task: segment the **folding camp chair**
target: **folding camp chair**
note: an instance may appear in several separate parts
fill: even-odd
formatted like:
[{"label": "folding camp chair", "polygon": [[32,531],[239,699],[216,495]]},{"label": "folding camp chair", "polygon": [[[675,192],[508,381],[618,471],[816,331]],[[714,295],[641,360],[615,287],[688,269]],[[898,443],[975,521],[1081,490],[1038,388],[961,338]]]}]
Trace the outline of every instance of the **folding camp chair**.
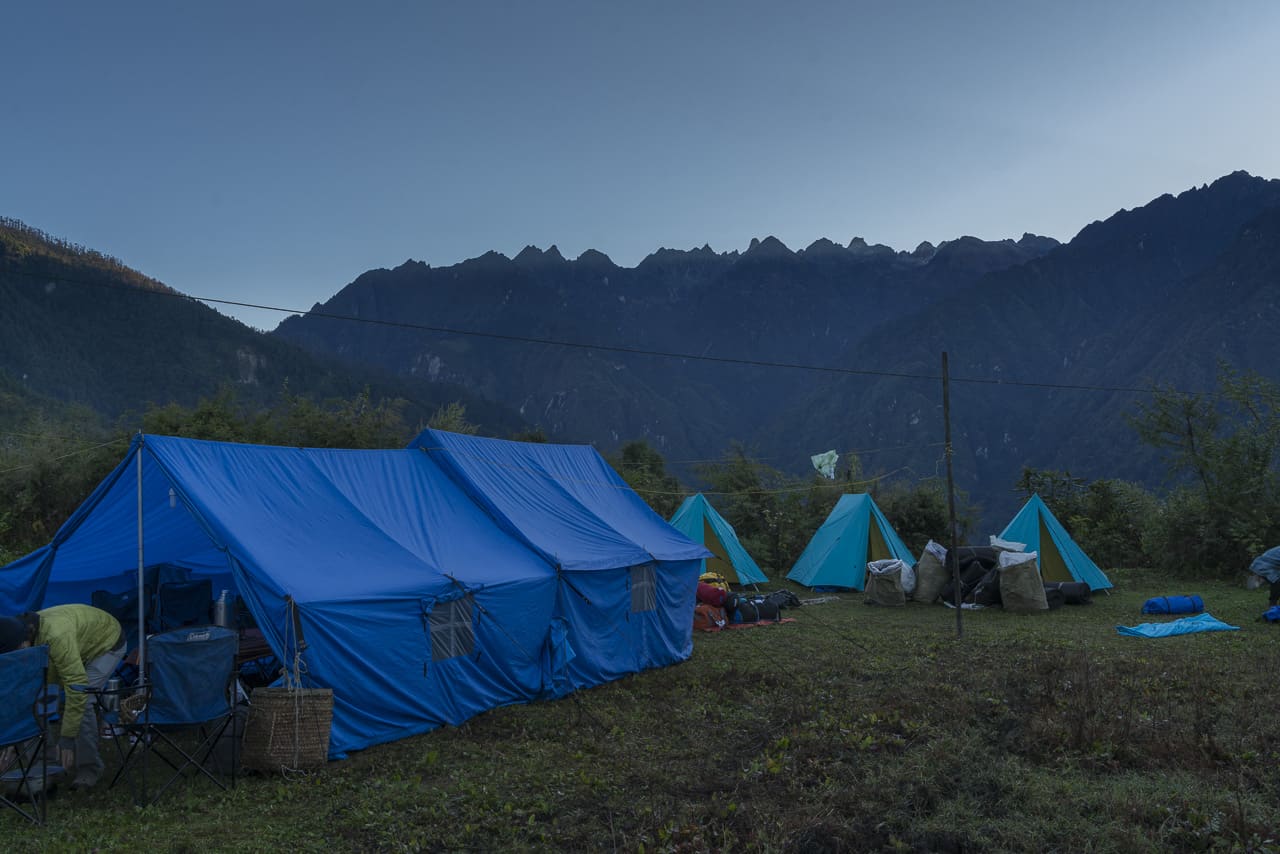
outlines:
[{"label": "folding camp chair", "polygon": [[[224,790],[228,787],[220,778],[215,748],[224,736],[232,737],[232,759],[230,765],[230,785],[235,786],[237,728],[227,731],[234,721],[237,632],[217,626],[188,627],[152,636],[146,642],[146,677],[141,686],[94,692],[101,704],[111,705],[111,693],[119,697],[118,723],[114,731],[123,762],[111,785],[127,776],[138,804],[154,803],[172,785],[183,778],[203,775]],[[153,755],[167,766],[169,776],[153,796],[148,798],[147,767]]]},{"label": "folding camp chair", "polygon": [[13,809],[32,823],[43,824],[46,818],[46,794],[54,779],[62,774],[62,767],[48,764],[46,748],[49,743],[48,705],[45,701],[48,661],[48,646],[38,646],[13,651],[0,656],[0,733],[0,804]]},{"label": "folding camp chair", "polygon": [[207,579],[161,583],[157,590],[155,600],[154,627],[158,633],[189,626],[201,626],[210,624],[210,613],[212,605],[212,580]]}]

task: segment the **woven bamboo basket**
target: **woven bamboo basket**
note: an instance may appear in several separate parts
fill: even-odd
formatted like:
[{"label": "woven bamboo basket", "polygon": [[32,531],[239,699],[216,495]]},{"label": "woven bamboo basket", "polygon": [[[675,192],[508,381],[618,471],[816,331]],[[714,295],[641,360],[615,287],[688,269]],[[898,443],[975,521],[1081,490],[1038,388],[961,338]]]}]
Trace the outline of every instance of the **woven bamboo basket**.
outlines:
[{"label": "woven bamboo basket", "polygon": [[275,773],[316,770],[327,763],[334,694],[331,689],[301,689],[281,687],[259,687],[252,692],[248,718],[245,724],[242,747],[242,765],[247,770]]}]

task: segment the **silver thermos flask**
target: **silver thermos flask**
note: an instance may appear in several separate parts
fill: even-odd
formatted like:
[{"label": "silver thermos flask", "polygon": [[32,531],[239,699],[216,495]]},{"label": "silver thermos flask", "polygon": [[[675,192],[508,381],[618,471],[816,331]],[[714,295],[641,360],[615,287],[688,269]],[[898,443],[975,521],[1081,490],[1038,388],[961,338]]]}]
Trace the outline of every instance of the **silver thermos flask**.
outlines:
[{"label": "silver thermos flask", "polygon": [[219,597],[214,604],[214,623],[219,626],[226,628],[232,628],[233,616],[233,603],[228,589],[223,589]]}]

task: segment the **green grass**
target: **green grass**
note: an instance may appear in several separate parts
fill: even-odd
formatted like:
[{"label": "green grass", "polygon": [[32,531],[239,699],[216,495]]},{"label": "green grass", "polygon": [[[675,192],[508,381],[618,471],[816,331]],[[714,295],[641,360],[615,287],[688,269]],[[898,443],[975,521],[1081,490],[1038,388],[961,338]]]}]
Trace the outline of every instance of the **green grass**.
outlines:
[{"label": "green grass", "polygon": [[[1165,583],[1150,573],[1116,570],[1113,595],[1097,594],[1094,604],[1023,617],[996,609],[963,613],[963,637],[957,641],[955,612],[942,606],[870,607],[857,594],[791,611],[794,624],[695,636],[693,657],[681,665],[640,674],[559,701],[495,709],[464,725],[361,751],[313,776],[249,776],[227,794],[195,782],[145,810],[133,808],[126,788],[56,795],[46,829],[23,826],[12,813],[0,818],[5,850],[261,851],[571,850],[608,851],[1280,851],[1279,711],[1280,627],[1261,623],[1266,593],[1220,583]],[[1149,596],[1195,592],[1203,596],[1210,612],[1242,631],[1150,640],[1120,637],[1113,626],[1160,619],[1138,613]]]}]

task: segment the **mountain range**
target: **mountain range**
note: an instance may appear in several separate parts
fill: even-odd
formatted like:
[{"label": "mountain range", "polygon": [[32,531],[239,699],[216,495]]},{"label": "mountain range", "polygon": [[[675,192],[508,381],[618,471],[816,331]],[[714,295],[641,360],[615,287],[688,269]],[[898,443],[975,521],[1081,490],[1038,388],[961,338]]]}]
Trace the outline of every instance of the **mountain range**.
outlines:
[{"label": "mountain range", "polygon": [[495,252],[443,268],[416,261],[366,272],[314,309],[263,335],[128,270],[11,222],[0,228],[1,390],[17,388],[119,414],[151,398],[187,400],[230,380],[246,388],[289,387],[310,393],[343,393],[365,385],[420,401],[462,400],[483,431],[500,436],[536,427],[555,440],[592,442],[606,452],[632,439],[645,439],[688,479],[694,461],[720,458],[734,441],[777,469],[803,474],[811,455],[830,449],[858,453],[864,472],[918,480],[943,473],[941,356],[947,353],[957,482],[984,510],[986,527],[1002,526],[1016,504],[1013,486],[1023,466],[1158,483],[1163,469],[1125,422],[1153,384],[1209,391],[1220,361],[1280,380],[1274,337],[1280,316],[1280,183],[1239,172],[1090,224],[1066,244],[1028,233],[1017,240],[985,241],[970,236],[900,252],[855,238],[843,245],[822,238],[795,252],[772,237],[752,241],[744,252],[660,249],[630,269],[591,249],[570,261],[555,248],[528,247],[511,259]]}]

